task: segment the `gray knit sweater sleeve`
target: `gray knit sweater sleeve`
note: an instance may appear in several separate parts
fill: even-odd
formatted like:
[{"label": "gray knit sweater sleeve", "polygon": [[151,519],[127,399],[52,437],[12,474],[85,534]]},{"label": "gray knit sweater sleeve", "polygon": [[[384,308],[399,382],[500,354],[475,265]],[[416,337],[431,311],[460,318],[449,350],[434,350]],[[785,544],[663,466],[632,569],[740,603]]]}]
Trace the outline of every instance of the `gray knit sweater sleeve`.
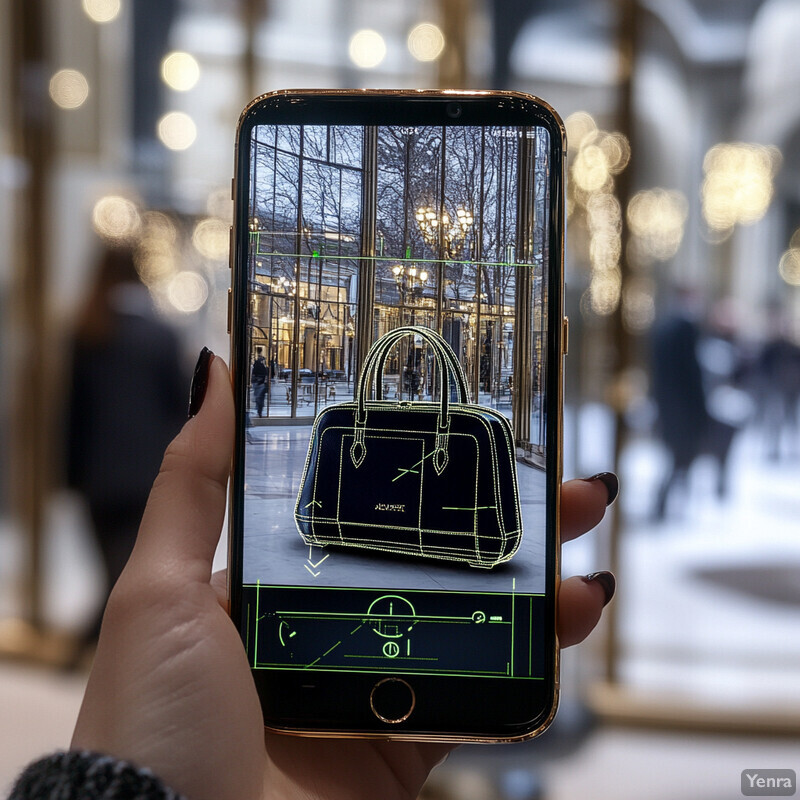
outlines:
[{"label": "gray knit sweater sleeve", "polygon": [[56,752],[30,764],[19,777],[10,794],[9,800],[185,800],[182,796],[172,791],[148,770],[138,768],[126,762],[98,754],[82,751]]}]

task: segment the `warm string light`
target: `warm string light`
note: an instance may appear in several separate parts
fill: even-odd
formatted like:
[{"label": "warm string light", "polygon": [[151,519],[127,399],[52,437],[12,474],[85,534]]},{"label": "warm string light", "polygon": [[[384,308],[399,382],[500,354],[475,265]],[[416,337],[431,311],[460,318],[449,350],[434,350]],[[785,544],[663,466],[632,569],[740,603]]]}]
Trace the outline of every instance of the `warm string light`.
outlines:
[{"label": "warm string light", "polygon": [[627,217],[632,237],[631,243],[633,259],[637,264],[647,263],[654,260],[664,261],[676,255],[683,238],[685,224],[688,214],[688,202],[681,192],[659,188],[638,191],[630,201],[627,210]]},{"label": "warm string light", "polygon": [[194,227],[192,235],[192,244],[199,253],[210,260],[223,261],[229,256],[229,227],[221,219],[210,217],[199,221]]},{"label": "warm string light", "polygon": [[[385,61],[388,50],[385,39],[378,31],[371,29],[360,29],[353,34],[348,43],[348,55],[353,64],[362,69],[374,69]],[[441,57],[446,43],[442,30],[435,24],[428,22],[423,22],[416,25],[409,31],[406,41],[407,49],[413,58],[422,63],[435,61]]]},{"label": "warm string light", "polygon": [[165,56],[161,63],[161,77],[165,84],[175,91],[184,92],[193,88],[200,79],[200,68],[198,62],[191,54],[180,51],[175,51]]},{"label": "warm string light", "polygon": [[704,179],[701,190],[703,215],[710,229],[716,232],[730,232],[736,224],[751,224],[761,219],[768,209],[773,193],[773,180],[782,159],[778,148],[739,142],[717,144],[708,151],[703,161]]},{"label": "warm string light", "polygon": [[[122,195],[110,194],[97,200],[92,211],[92,225],[97,234],[112,245],[125,244],[134,248],[134,261],[143,284],[148,287],[157,305],[163,309],[184,314],[194,313],[205,305],[209,296],[209,283],[200,272],[180,267],[182,260],[177,226],[171,217],[162,212],[151,210],[141,211],[136,202]],[[210,260],[223,261],[227,258],[228,244],[228,227],[222,219],[210,217],[199,221],[194,227],[191,238],[197,253]]]},{"label": "warm string light", "polygon": [[385,58],[387,50],[383,37],[376,31],[369,29],[363,29],[356,32],[350,39],[348,50],[351,61],[358,67],[364,69],[371,69],[382,63]]},{"label": "warm string light", "polygon": [[428,22],[424,22],[415,26],[409,33],[407,39],[408,50],[415,59],[422,62],[431,62],[437,60],[441,55],[445,46],[445,38],[440,28],[434,24]]},{"label": "warm string light", "polygon": [[779,261],[778,270],[780,276],[784,282],[791,286],[800,286],[800,227],[793,234],[790,240],[789,247],[782,255]]},{"label": "warm string light", "polygon": [[121,4],[120,0],[82,0],[82,7],[87,16],[94,22],[100,24],[109,23],[118,17],[121,11]]},{"label": "warm string light", "polygon": [[168,113],[161,117],[157,124],[158,137],[168,149],[178,151],[186,150],[193,144],[197,136],[197,129],[195,123],[189,115],[183,112],[174,111]]},{"label": "warm string light", "polygon": [[95,204],[92,213],[92,224],[95,231],[100,237],[114,243],[130,243],[135,241],[141,229],[142,221],[137,205],[131,200],[121,195],[108,195],[100,198]]},{"label": "warm string light", "polygon": [[569,214],[580,212],[585,221],[589,236],[588,249],[590,268],[589,286],[582,300],[582,308],[598,316],[606,316],[614,312],[620,304],[622,290],[621,253],[622,214],[619,202],[614,193],[614,177],[627,167],[630,156],[630,149],[626,138],[622,134],[602,131],[587,112],[576,112],[565,121],[570,149],[571,171],[571,193],[568,204]]},{"label": "warm string light", "polygon": [[89,85],[85,76],[76,69],[61,69],[52,76],[49,83],[49,94],[54,103],[60,108],[66,110],[71,110],[79,108],[85,103],[89,95]]}]

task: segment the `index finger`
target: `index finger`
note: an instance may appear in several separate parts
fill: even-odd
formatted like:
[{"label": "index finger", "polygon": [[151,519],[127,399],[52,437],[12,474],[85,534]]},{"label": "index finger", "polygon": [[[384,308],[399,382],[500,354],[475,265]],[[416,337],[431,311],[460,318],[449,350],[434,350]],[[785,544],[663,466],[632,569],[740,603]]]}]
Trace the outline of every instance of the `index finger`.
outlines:
[{"label": "index finger", "polygon": [[187,422],[168,448],[149,498],[131,561],[141,564],[145,562],[152,573],[187,569],[196,570],[193,576],[207,583],[210,577],[213,557],[221,532],[225,510],[227,481],[230,468],[234,428],[234,413],[229,373],[223,359],[213,356],[208,367],[208,383],[205,397],[197,414]]}]

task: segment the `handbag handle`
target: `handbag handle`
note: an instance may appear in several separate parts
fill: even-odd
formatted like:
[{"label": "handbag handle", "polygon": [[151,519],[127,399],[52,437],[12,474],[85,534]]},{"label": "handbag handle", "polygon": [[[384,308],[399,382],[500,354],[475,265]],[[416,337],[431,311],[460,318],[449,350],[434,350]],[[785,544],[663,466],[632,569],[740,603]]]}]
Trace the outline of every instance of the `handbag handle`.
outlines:
[{"label": "handbag handle", "polygon": [[419,336],[431,346],[434,351],[443,378],[433,457],[433,465],[437,474],[441,474],[449,461],[447,444],[450,422],[449,411],[451,379],[456,385],[462,398],[466,400],[467,395],[463,372],[453,374],[455,356],[446,354],[450,346],[433,330],[420,326],[403,326],[387,333],[372,345],[369,351],[358,383],[354,441],[350,453],[354,467],[358,468],[363,462],[366,455],[365,433],[367,418],[366,402],[373,374],[381,370],[389,351],[401,339],[407,336]]},{"label": "handbag handle", "polygon": [[414,329],[416,335],[422,336],[435,352],[438,347],[451,369],[454,386],[458,393],[458,402],[465,403],[470,403],[470,394],[462,367],[448,342],[437,332],[430,328],[419,326],[403,326],[405,327],[392,330],[378,340],[385,352],[381,353],[375,352],[375,360],[373,368],[375,372],[374,382],[376,399],[381,401],[383,389],[382,382],[383,371],[388,354],[398,341],[408,335],[407,330]]},{"label": "handbag handle", "polygon": [[[372,375],[372,381],[375,385],[375,396],[377,400],[382,400],[382,377],[386,359],[391,349],[395,347],[400,340],[411,335],[420,336],[435,352],[439,366],[444,362],[449,368],[450,376],[443,368],[443,372],[447,379],[444,383],[451,396],[454,388],[457,393],[457,402],[470,403],[470,395],[463,370],[448,342],[433,329],[422,326],[404,326],[392,330],[382,336],[370,349],[365,360],[362,375]],[[365,399],[370,393],[368,384]]]}]

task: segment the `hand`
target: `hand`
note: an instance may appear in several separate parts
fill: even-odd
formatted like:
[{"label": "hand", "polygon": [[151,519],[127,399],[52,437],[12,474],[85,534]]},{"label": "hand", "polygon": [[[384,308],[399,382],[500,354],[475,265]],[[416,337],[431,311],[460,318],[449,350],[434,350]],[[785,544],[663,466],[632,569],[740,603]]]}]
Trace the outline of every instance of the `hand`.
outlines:
[{"label": "hand", "polygon": [[[223,522],[233,435],[233,405],[228,372],[221,358],[211,359],[207,392],[198,415],[189,420],[168,449],[148,503],[134,551],[109,600],[95,659],[71,747],[101,752],[149,768],[174,790],[193,800],[243,800],[260,797],[287,800],[410,800],[416,798],[430,770],[453,747],[445,745],[399,742],[298,738],[265,733],[260,706],[242,643],[226,609],[224,576],[211,576],[211,565]],[[562,583],[559,598],[559,634],[562,647],[581,641],[598,622],[606,597],[600,582],[570,578]],[[602,481],[568,481],[562,489],[562,536],[565,541],[580,535],[601,521],[609,496]]]}]

